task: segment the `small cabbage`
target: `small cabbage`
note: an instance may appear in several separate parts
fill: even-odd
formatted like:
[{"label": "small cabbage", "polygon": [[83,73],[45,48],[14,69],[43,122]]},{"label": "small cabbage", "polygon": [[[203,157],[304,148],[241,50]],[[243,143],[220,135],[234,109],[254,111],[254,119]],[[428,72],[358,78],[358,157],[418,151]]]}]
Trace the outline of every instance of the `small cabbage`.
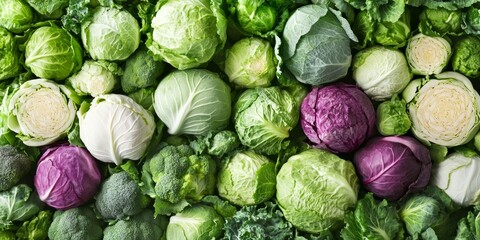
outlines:
[{"label": "small cabbage", "polygon": [[402,14],[405,10],[406,1],[390,0],[379,1],[377,0],[344,0],[355,8],[360,10],[365,11],[370,15],[371,15],[374,20],[379,21],[390,22],[394,22],[398,21]]},{"label": "small cabbage", "polygon": [[355,55],[353,62],[353,78],[358,86],[370,97],[375,100],[385,100],[402,91],[409,83],[413,76],[410,70],[404,54],[398,50],[379,46],[375,46],[362,50]]},{"label": "small cabbage", "polygon": [[274,79],[276,71],[276,61],[273,48],[269,42],[260,38],[253,37],[251,38],[245,38],[235,43],[226,53],[225,68],[225,72],[229,78],[230,81],[241,87],[251,88],[258,87],[265,87],[269,86],[271,81]]},{"label": "small cabbage", "polygon": [[149,49],[156,57],[161,59],[178,69],[182,70],[197,67],[210,61],[216,53],[224,47],[226,40],[227,21],[221,6],[222,0],[160,0],[157,5],[159,8],[151,23],[152,31],[147,33],[148,39],[146,44]]},{"label": "small cabbage", "polygon": [[464,11],[462,15],[462,28],[467,34],[471,34],[476,35],[480,34],[480,8],[477,8],[473,6],[472,6],[464,10]]},{"label": "small cabbage", "polygon": [[92,17],[82,22],[81,27],[81,36],[84,48],[94,60],[105,60],[114,61],[127,59],[138,47],[140,43],[140,28],[137,21],[128,11],[115,8],[98,7],[93,10]]},{"label": "small cabbage", "polygon": [[344,217],[349,209],[356,206],[360,185],[352,163],[342,159],[330,152],[318,149],[309,149],[293,156],[282,166],[277,175],[276,199],[278,204],[287,220],[294,225],[297,229],[311,233],[320,233],[330,230],[338,230],[343,224]]},{"label": "small cabbage", "polygon": [[34,15],[33,17],[33,12],[30,6],[22,0],[0,0],[0,27],[3,27],[14,33],[20,33],[28,28],[33,21]]},{"label": "small cabbage", "polygon": [[480,157],[475,152],[471,151],[459,151],[449,154],[443,162],[433,165],[431,183],[446,192],[453,201],[457,204],[464,206],[478,205],[480,202]]},{"label": "small cabbage", "polygon": [[404,135],[409,131],[411,127],[411,122],[407,110],[406,103],[404,99],[399,99],[397,95],[394,95],[390,100],[383,102],[379,104],[376,111],[377,121],[377,126],[378,132],[382,135],[386,136],[395,135]]},{"label": "small cabbage", "polygon": [[139,160],[144,154],[149,144],[155,130],[155,124],[153,114],[146,110],[141,106],[125,95],[110,94],[101,95],[93,99],[89,107],[82,106],[78,113],[80,132],[80,138],[92,155],[97,159],[104,162],[120,165],[124,159]]},{"label": "small cabbage", "polygon": [[211,131],[221,130],[227,126],[229,122],[231,110],[231,100],[230,89],[226,83],[215,73],[201,69],[182,70],[174,71],[162,79],[155,92],[154,99],[154,108],[157,115],[168,128],[169,134],[187,134],[204,135]]},{"label": "small cabbage", "polygon": [[456,72],[444,72],[429,80],[413,80],[405,89],[403,93],[403,97],[406,101],[409,115],[412,122],[412,130],[414,135],[420,140],[428,144],[433,143],[447,147],[458,146],[466,143],[471,140],[480,128],[480,97],[468,78]]},{"label": "small cabbage", "polygon": [[99,61],[87,60],[83,65],[80,71],[68,78],[67,82],[74,88],[75,92],[79,95],[90,95],[94,97],[98,96],[98,95],[110,93],[118,83],[118,76],[124,73],[122,70],[116,63],[103,61]]},{"label": "small cabbage", "polygon": [[460,35],[464,32],[461,27],[462,19],[462,15],[461,11],[457,10],[449,10],[442,8],[432,9],[428,8],[424,8],[420,15],[419,31],[426,35],[433,36],[456,35]]},{"label": "small cabbage", "polygon": [[122,90],[126,93],[132,93],[138,90],[143,89],[150,87],[156,87],[160,80],[159,78],[162,74],[164,70],[165,66],[164,62],[160,61],[155,61],[153,57],[148,54],[147,48],[142,46],[133,54],[126,60],[124,73],[121,78],[121,84]]},{"label": "small cabbage", "polygon": [[447,66],[452,52],[450,44],[447,40],[441,37],[436,37],[428,36],[420,33],[409,39],[406,50],[406,54],[407,60],[414,74],[425,75],[439,74]]},{"label": "small cabbage", "polygon": [[294,97],[288,92],[278,87],[270,87],[266,88],[261,88],[249,89],[243,92],[239,97],[234,107],[234,120],[235,128],[242,144],[260,153],[271,155],[276,154],[288,144],[286,140],[289,136],[292,129],[297,125],[299,117],[299,109]]},{"label": "small cabbage", "polygon": [[301,108],[301,124],[303,131],[314,146],[318,148],[330,150],[336,152],[350,152],[356,149],[367,139],[372,136],[375,130],[375,110],[372,103],[367,96],[357,87],[353,85],[341,83],[313,89],[303,101]]},{"label": "small cabbage", "polygon": [[66,31],[56,26],[44,26],[35,30],[26,44],[25,51],[25,64],[37,77],[53,80],[63,80],[80,69],[83,61],[83,51],[80,45],[75,38]]},{"label": "small cabbage", "polygon": [[166,239],[185,240],[200,240],[219,239],[223,232],[223,228],[225,221],[221,215],[213,208],[205,205],[197,205],[188,208],[170,218],[166,231]]},{"label": "small cabbage", "polygon": [[91,200],[96,193],[99,187],[101,179],[101,175],[99,169],[95,160],[89,152],[83,148],[75,146],[60,145],[48,148],[42,155],[38,162],[36,173],[34,177],[34,184],[41,200],[52,207],[62,210],[73,208],[80,206]]},{"label": "small cabbage", "polygon": [[455,43],[451,60],[453,70],[460,73],[472,78],[480,77],[480,39],[476,36],[466,36],[465,38],[461,39]]},{"label": "small cabbage", "polygon": [[365,189],[373,193],[378,197],[384,198],[390,201],[395,201],[410,193],[422,190],[429,182],[432,163],[430,157],[429,150],[414,138],[406,136],[401,136],[397,137],[393,136],[391,137],[384,137],[372,139],[364,146],[355,152],[353,162],[357,170],[358,175],[362,182]]},{"label": "small cabbage", "polygon": [[19,52],[17,48],[17,44],[12,34],[4,28],[0,27],[0,81],[13,77],[17,76],[20,72],[21,67],[20,62],[20,56]]},{"label": "small cabbage", "polygon": [[224,198],[233,203],[241,206],[258,204],[266,201],[273,197],[275,190],[276,177],[275,168],[275,164],[266,157],[258,154],[252,151],[241,151],[232,156],[225,159],[223,161],[218,174],[217,187],[219,196]]},{"label": "small cabbage", "polygon": [[55,82],[43,79],[37,79],[24,82],[5,103],[9,113],[8,120],[8,126],[12,131],[16,132],[18,137],[22,140],[25,145],[32,146],[41,146],[49,144],[67,135],[74,122],[76,109],[74,104],[68,97],[71,93],[65,86],[56,84]]},{"label": "small cabbage", "polygon": [[59,18],[64,14],[64,10],[69,4],[69,0],[26,0],[27,3],[40,14],[47,17],[48,18]]},{"label": "small cabbage", "polygon": [[286,66],[296,78],[300,82],[313,85],[318,85],[335,81],[347,75],[350,66],[352,58],[350,46],[350,40],[356,41],[356,38],[349,26],[347,20],[342,17],[340,12],[329,10],[326,6],[322,5],[310,4],[299,8],[292,14],[286,23],[283,33],[282,50],[282,57]]}]

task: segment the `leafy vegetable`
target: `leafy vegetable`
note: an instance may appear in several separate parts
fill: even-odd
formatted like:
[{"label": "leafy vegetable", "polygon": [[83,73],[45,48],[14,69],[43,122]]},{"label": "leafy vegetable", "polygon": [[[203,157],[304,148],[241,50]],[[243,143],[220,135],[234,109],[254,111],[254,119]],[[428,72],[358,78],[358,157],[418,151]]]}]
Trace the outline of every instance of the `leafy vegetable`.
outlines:
[{"label": "leafy vegetable", "polygon": [[0,8],[0,27],[6,28],[8,30],[14,33],[20,33],[27,29],[30,26],[34,19],[33,12],[31,8],[28,4],[21,0],[0,0],[0,4],[3,8]]},{"label": "leafy vegetable", "polygon": [[166,76],[157,86],[154,97],[154,108],[157,115],[165,124],[168,128],[168,132],[175,135],[180,134],[187,134],[204,135],[211,131],[216,131],[224,129],[228,124],[231,112],[231,100],[230,89],[226,83],[215,73],[204,69],[189,69],[191,70],[175,71]]},{"label": "leafy vegetable", "polygon": [[461,11],[455,10],[454,11],[441,8],[434,9],[426,8],[421,12],[420,16],[419,31],[425,35],[434,36],[454,35],[455,36],[462,35],[463,31],[461,27],[462,19],[462,15]]},{"label": "leafy vegetable", "polygon": [[20,63],[20,55],[17,48],[17,44],[12,34],[4,28],[0,27],[0,80],[4,80],[13,77],[17,76],[20,72],[21,67]]},{"label": "leafy vegetable", "polygon": [[228,154],[241,145],[238,136],[235,132],[228,130],[224,130],[216,133],[211,132],[204,136],[196,136],[197,138],[195,140],[191,141],[189,145],[195,150],[195,152],[200,154],[207,153],[211,155],[221,157],[224,155]]},{"label": "leafy vegetable", "polygon": [[9,145],[0,146],[0,192],[5,191],[15,186],[19,181],[33,170],[35,164],[33,160],[27,155],[25,153],[18,150],[14,147]]},{"label": "leafy vegetable", "polygon": [[458,222],[458,227],[457,234],[455,238],[457,240],[463,240],[476,239],[480,237],[480,228],[479,230],[480,218],[479,211],[478,207],[475,207],[474,211],[472,211],[468,212],[467,216],[462,219]]},{"label": "leafy vegetable", "polygon": [[480,1],[476,0],[455,0],[451,1],[435,0],[407,0],[406,3],[412,6],[419,7],[419,6],[423,6],[434,9],[442,8],[450,10],[455,10],[464,8],[469,7],[478,2]]},{"label": "leafy vegetable", "polygon": [[277,175],[276,200],[286,219],[295,226],[299,230],[317,234],[328,231],[334,231],[340,229],[346,214],[349,209],[354,207],[357,202],[357,197],[359,189],[359,181],[355,173],[354,167],[352,163],[344,160],[330,152],[324,150],[314,149],[310,149],[292,156],[288,160],[281,168]]},{"label": "leafy vegetable", "polygon": [[91,200],[96,193],[100,184],[101,176],[97,165],[95,159],[91,156],[89,152],[82,148],[74,146],[62,145],[50,147],[43,154],[39,160],[34,178],[34,184],[41,200],[50,206],[58,209],[63,210],[80,206]]},{"label": "leafy vegetable", "polygon": [[40,213],[32,219],[28,221],[23,222],[23,223],[16,233],[16,237],[19,239],[32,240],[46,240],[48,237],[48,229],[53,220],[53,212],[48,210],[38,212]]},{"label": "leafy vegetable", "polygon": [[79,208],[75,208],[69,209],[65,211],[56,211],[53,217],[53,221],[48,229],[48,235],[49,239],[53,240],[74,239],[97,240],[102,239],[103,235],[103,230],[101,226],[101,221],[95,217],[95,214],[91,208],[87,207],[83,207]]},{"label": "leafy vegetable", "polygon": [[47,17],[48,18],[60,18],[63,14],[65,9],[69,4],[69,0],[26,0],[27,3],[40,14]]},{"label": "leafy vegetable", "polygon": [[127,96],[116,94],[107,94],[98,96],[93,99],[90,107],[83,105],[77,114],[79,119],[80,133],[80,138],[90,153],[97,159],[101,161],[114,163],[119,166],[125,159],[138,160],[143,156],[154,133],[155,129],[155,123],[152,113],[146,110]]},{"label": "leafy vegetable", "polygon": [[454,46],[451,61],[453,70],[462,74],[468,77],[475,78],[480,76],[480,39],[475,36],[466,36],[466,37],[457,41]]},{"label": "leafy vegetable", "polygon": [[375,111],[372,104],[367,95],[354,85],[341,83],[312,89],[311,91],[303,101],[301,111],[301,124],[303,131],[315,147],[330,150],[336,152],[350,152],[356,149],[367,139],[372,136],[375,130]]},{"label": "leafy vegetable", "polygon": [[395,201],[410,193],[420,191],[428,184],[432,165],[428,149],[415,139],[408,136],[401,136],[397,137],[394,136],[390,137],[383,137],[373,139],[355,153],[353,162],[357,170],[358,175],[365,188],[377,196],[391,201]]},{"label": "leafy vegetable", "polygon": [[385,136],[398,135],[404,135],[409,131],[411,126],[411,122],[409,116],[407,112],[406,103],[404,99],[399,99],[398,95],[394,95],[391,99],[383,102],[379,104],[376,111],[377,121],[377,129],[380,134]]},{"label": "leafy vegetable", "polygon": [[462,15],[462,24],[461,26],[464,31],[468,34],[472,34],[477,35],[480,33],[480,23],[479,19],[480,15],[480,9],[474,6],[471,6],[464,11]]},{"label": "leafy vegetable", "polygon": [[30,187],[24,184],[19,184],[6,191],[0,192],[0,230],[9,229],[17,221],[25,221],[27,220],[42,210],[43,206],[42,202],[38,198],[37,193],[33,191]]},{"label": "leafy vegetable", "polygon": [[376,20],[390,22],[396,22],[400,17],[405,10],[405,1],[401,1],[391,0],[386,1],[364,0],[346,0],[346,2],[350,4],[357,9],[364,10]]},{"label": "leafy vegetable", "polygon": [[356,41],[357,39],[350,28],[348,22],[343,18],[339,12],[329,10],[325,5],[315,5],[311,4],[298,8],[290,17],[286,23],[283,33],[282,52],[282,57],[286,66],[299,82],[314,85],[318,85],[334,81],[346,76],[352,60],[350,46],[350,40]]},{"label": "leafy vegetable", "polygon": [[167,239],[190,240],[199,240],[216,239],[220,237],[223,232],[224,220],[221,215],[216,212],[214,208],[203,205],[196,205],[185,209],[181,212],[171,217],[165,233]]}]

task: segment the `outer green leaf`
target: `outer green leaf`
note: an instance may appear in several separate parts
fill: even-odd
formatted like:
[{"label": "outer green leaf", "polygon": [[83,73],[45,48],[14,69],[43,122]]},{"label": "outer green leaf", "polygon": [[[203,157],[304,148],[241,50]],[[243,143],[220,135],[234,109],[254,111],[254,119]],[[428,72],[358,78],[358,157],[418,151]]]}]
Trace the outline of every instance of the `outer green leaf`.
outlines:
[{"label": "outer green leaf", "polygon": [[43,203],[39,199],[37,194],[28,186],[24,184],[21,184],[14,187],[7,191],[0,192],[0,229],[8,229],[12,225],[14,221],[25,221],[31,217],[39,212],[43,208]]}]

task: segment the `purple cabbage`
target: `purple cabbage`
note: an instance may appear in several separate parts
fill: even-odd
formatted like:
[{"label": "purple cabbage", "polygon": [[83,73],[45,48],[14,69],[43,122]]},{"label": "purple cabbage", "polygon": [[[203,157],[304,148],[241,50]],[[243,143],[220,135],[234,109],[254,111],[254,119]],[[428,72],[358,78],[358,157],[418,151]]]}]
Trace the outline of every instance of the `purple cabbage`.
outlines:
[{"label": "purple cabbage", "polygon": [[44,152],[39,160],[36,173],[34,177],[34,184],[41,200],[52,207],[60,210],[64,210],[80,206],[92,199],[99,187],[101,180],[101,175],[97,165],[96,161],[88,151],[81,147],[64,145],[60,145],[49,148]]},{"label": "purple cabbage", "polygon": [[410,193],[420,191],[428,184],[430,177],[432,164],[430,157],[429,150],[416,139],[408,136],[391,136],[389,137],[379,137],[371,140],[354,154],[354,158],[353,162],[356,168],[359,177],[365,189],[373,193],[378,197],[384,198],[391,201],[395,201]]},{"label": "purple cabbage", "polygon": [[304,132],[313,145],[315,147],[339,153],[344,153],[354,151],[371,136],[374,134],[375,130],[376,113],[372,103],[366,94],[355,85],[339,83],[318,88],[313,88],[303,101],[301,108],[301,125]]}]

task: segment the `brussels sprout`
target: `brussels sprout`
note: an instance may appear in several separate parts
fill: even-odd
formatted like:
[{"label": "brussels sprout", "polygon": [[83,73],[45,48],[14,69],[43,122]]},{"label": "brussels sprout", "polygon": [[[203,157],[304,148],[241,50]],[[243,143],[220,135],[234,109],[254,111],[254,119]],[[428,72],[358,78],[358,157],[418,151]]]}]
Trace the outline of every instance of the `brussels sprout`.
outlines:
[{"label": "brussels sprout", "polygon": [[428,80],[413,80],[405,89],[403,93],[403,97],[406,101],[409,115],[412,122],[412,131],[415,136],[426,144],[434,143],[443,146],[449,147],[458,146],[466,143],[472,139],[480,128],[480,96],[473,87],[469,79],[459,73],[453,72],[445,72],[435,76],[435,78]]},{"label": "brussels sprout", "polygon": [[127,59],[138,47],[140,42],[140,28],[137,21],[129,12],[115,8],[98,7],[93,10],[92,17],[82,22],[81,27],[81,36],[84,48],[94,60],[105,60],[114,61]]},{"label": "brussels sprout", "polygon": [[81,46],[74,37],[64,30],[55,26],[46,26],[36,29],[35,31],[30,37],[25,48],[25,63],[37,77],[53,80],[63,80],[80,69],[83,61],[83,52]]},{"label": "brussels sprout", "polygon": [[290,93],[278,87],[270,87],[268,88],[261,88],[249,89],[243,92],[239,97],[234,107],[234,118],[235,128],[242,144],[249,147],[254,150],[266,154],[276,154],[287,145],[284,141],[289,137],[289,132],[297,125],[299,117],[299,109],[295,100]]},{"label": "brussels sprout", "polygon": [[407,133],[411,126],[411,122],[407,113],[406,103],[404,99],[399,99],[396,95],[392,97],[392,99],[381,103],[377,108],[376,114],[377,118],[377,128],[380,134],[385,136],[398,135],[403,135]]},{"label": "brussels sprout", "polygon": [[252,151],[243,151],[237,153],[231,157],[224,159],[218,174],[217,184],[217,188],[220,196],[235,204],[242,206],[259,204],[268,200],[274,195],[275,191],[276,176],[275,169],[275,164],[267,158]]},{"label": "brussels sprout", "polygon": [[74,88],[75,92],[79,95],[90,95],[94,97],[98,96],[98,95],[110,93],[118,83],[118,76],[124,73],[122,70],[116,63],[111,62],[99,61],[87,60],[83,65],[80,71],[66,80]]},{"label": "brussels sprout", "polygon": [[77,114],[79,119],[80,135],[81,140],[92,155],[97,159],[104,162],[120,165],[124,159],[138,160],[144,155],[146,150],[155,130],[155,124],[153,114],[146,110],[130,98],[124,95],[112,94],[106,94],[95,97],[89,107],[83,104]]},{"label": "brussels sprout", "polygon": [[462,19],[462,15],[461,11],[457,10],[449,10],[441,8],[433,9],[425,8],[420,15],[419,31],[426,35],[433,36],[456,35],[456,36],[460,35],[464,32],[461,27]]},{"label": "brussels sprout", "polygon": [[441,37],[433,37],[429,36],[419,33],[411,38],[408,42],[406,50],[406,54],[407,60],[414,74],[426,75],[439,74],[447,65],[449,61],[451,54],[451,47],[449,42],[445,39]]},{"label": "brussels sprout", "polygon": [[402,91],[409,83],[413,76],[410,70],[404,54],[398,50],[378,46],[374,46],[363,50],[356,54],[353,61],[353,78],[358,86],[370,97],[374,100],[385,100]]},{"label": "brussels sprout", "polygon": [[148,37],[146,44],[149,49],[157,59],[161,59],[178,69],[182,70],[197,67],[211,60],[216,52],[223,48],[226,41],[227,20],[221,7],[222,0],[161,0],[157,5],[159,8],[151,23],[152,28],[151,32],[147,33]]},{"label": "brussels sprout", "polygon": [[0,0],[0,27],[3,27],[14,33],[19,33],[25,30],[30,27],[30,25],[33,21],[33,12],[30,6],[22,0]]},{"label": "brussels sprout", "polygon": [[248,88],[261,87],[268,87],[275,76],[276,70],[276,61],[273,48],[268,41],[258,38],[253,37],[251,38],[245,38],[235,43],[226,53],[225,68],[225,72],[228,76],[230,81],[239,86]]},{"label": "brussels sprout", "polygon": [[188,69],[190,70],[175,71],[166,76],[157,87],[154,97],[154,108],[157,115],[165,124],[168,128],[168,132],[175,135],[180,134],[185,134],[204,135],[211,131],[221,130],[227,126],[230,118],[231,108],[231,100],[230,89],[226,83],[216,74],[207,70],[197,69]]},{"label": "brussels sprout", "polygon": [[20,71],[21,67],[19,59],[20,57],[15,40],[12,34],[5,29],[0,26],[0,80],[4,80],[18,75]]},{"label": "brussels sprout", "polygon": [[26,146],[41,146],[49,144],[65,136],[74,123],[76,109],[74,104],[67,96],[71,96],[71,92],[64,86],[48,80],[42,79],[35,79],[23,83],[5,102],[8,112],[8,127],[16,133]]},{"label": "brussels sprout", "polygon": [[468,77],[473,77],[475,78],[480,76],[480,39],[476,36],[468,36],[456,42],[454,46],[453,53],[451,61],[453,70],[457,72],[461,73]]},{"label": "brussels sprout", "polygon": [[321,233],[328,230],[334,231],[339,229],[343,224],[344,217],[349,209],[354,207],[357,202],[358,194],[360,186],[353,164],[340,158],[332,153],[324,150],[314,149],[309,149],[293,156],[282,166],[277,175],[276,196],[277,202],[287,220],[294,225],[297,229],[311,233]]},{"label": "brussels sprout", "polygon": [[126,93],[132,93],[140,89],[151,87],[156,87],[160,80],[159,78],[162,74],[165,66],[164,62],[159,61],[155,61],[154,58],[147,53],[148,49],[144,47],[140,47],[139,49],[126,60],[124,73],[121,78],[121,82],[122,90]]}]

